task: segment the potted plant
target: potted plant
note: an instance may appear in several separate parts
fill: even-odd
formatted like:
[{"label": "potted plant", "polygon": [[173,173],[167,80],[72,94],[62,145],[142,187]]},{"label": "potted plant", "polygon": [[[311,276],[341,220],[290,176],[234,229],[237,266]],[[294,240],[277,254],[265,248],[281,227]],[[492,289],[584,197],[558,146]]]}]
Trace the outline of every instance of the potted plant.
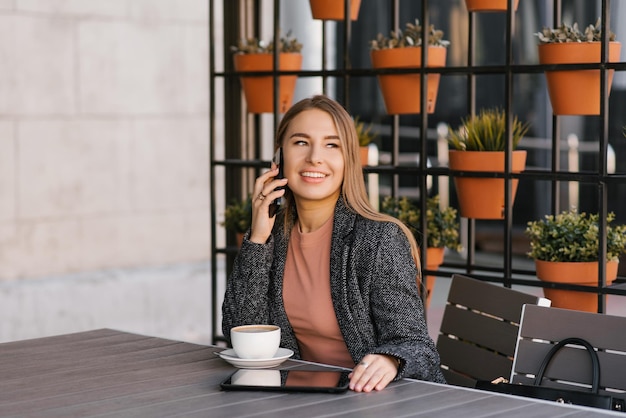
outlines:
[{"label": "potted plant", "polygon": [[[321,20],[344,20],[345,16],[345,1],[329,0],[310,0],[310,5],[313,18]],[[357,20],[361,2],[361,0],[351,0],[350,5],[350,18],[352,21]]]},{"label": "potted plant", "polygon": [[372,124],[367,124],[364,122],[357,116],[354,120],[355,128],[357,136],[359,141],[360,149],[360,154],[362,166],[368,165],[369,146],[372,141],[378,137],[377,133],[372,131]]},{"label": "potted plant", "polygon": [[[539,62],[543,65],[585,63],[600,63],[601,57],[601,41],[602,31],[599,18],[595,25],[588,25],[582,33],[576,22],[571,26],[564,23],[558,28],[545,28],[536,34],[539,40],[538,50],[539,54]],[[600,70],[563,70],[555,71],[551,70],[545,72],[549,95],[554,115],[598,115],[600,111]],[[608,55],[608,62],[618,62],[620,58],[621,43],[615,41],[615,35],[612,31],[607,34],[609,40]],[[614,70],[609,70],[607,92],[610,92]]]},{"label": "potted plant", "polygon": [[233,200],[230,204],[226,206],[224,213],[224,220],[219,224],[229,231],[235,232],[237,240],[238,246],[241,246],[245,232],[250,228],[252,216],[252,204],[251,197],[250,195],[244,200]]},{"label": "potted plant", "polygon": [[[445,248],[456,251],[462,251],[459,235],[459,224],[456,209],[451,207],[440,208],[440,199],[437,195],[427,199],[427,208],[426,221],[427,229],[426,246],[427,270],[437,270],[443,262]],[[382,201],[381,211],[402,221],[411,231],[418,242],[423,242],[423,236],[420,230],[420,209],[406,197],[398,198],[388,196]],[[427,275],[426,282],[427,293],[425,307],[428,308],[436,277]]]},{"label": "potted plant", "polygon": [[[274,42],[267,43],[254,38],[240,40],[236,46],[231,47],[231,51],[234,52],[234,67],[237,72],[268,72],[274,70]],[[274,88],[274,76],[242,76],[241,80],[249,113],[270,113],[274,111],[274,98],[272,93]],[[278,48],[279,71],[300,71],[302,64],[302,56],[300,52],[303,45],[289,33],[279,39]],[[288,75],[278,77],[279,83],[278,95],[279,99],[279,112],[284,113],[292,104],[294,91],[297,79],[295,75]]]},{"label": "potted plant", "polygon": [[[496,108],[481,110],[478,115],[472,115],[462,119],[462,125],[455,130],[448,126],[449,162],[449,168],[456,171],[475,172],[504,172],[505,167],[506,127],[506,115],[503,110]],[[503,219],[505,206],[505,180],[501,178],[469,177],[454,176],[454,181],[459,202],[461,217],[479,219]],[[512,133],[512,164],[510,168],[512,173],[519,173],[525,168],[527,151],[516,150],[520,141],[527,132],[529,127],[528,123],[523,123],[515,116],[512,121],[511,127]],[[512,197],[515,197],[518,181],[516,178],[512,182]]]},{"label": "potted plant", "polygon": [[[373,68],[378,69],[407,68],[422,68],[422,27],[416,19],[415,24],[407,23],[404,32],[399,29],[390,33],[390,38],[378,33],[378,37],[370,42],[370,52]],[[378,80],[388,114],[404,114],[421,113],[420,93],[421,89],[421,78],[419,73],[412,74],[397,74],[379,75]],[[431,25],[428,29],[428,36],[427,67],[445,67],[447,48],[449,41],[443,39],[443,32]],[[440,74],[427,74],[427,112],[432,114],[435,110]]]},{"label": "potted plant", "polygon": [[[527,255],[534,259],[538,279],[549,282],[576,284],[586,286],[598,286],[599,228],[599,214],[588,214],[571,209],[556,215],[548,215],[542,220],[528,222],[525,233],[530,239],[530,251]],[[608,213],[606,223],[606,284],[609,285],[616,279],[620,254],[626,253],[626,225],[612,226],[615,217],[614,213]],[[594,293],[544,288],[544,295],[552,301],[552,306],[569,309],[597,312],[597,295]]]},{"label": "potted plant", "polygon": [[[465,0],[466,6],[469,12],[505,12],[508,8],[509,0]],[[517,10],[519,2],[519,0],[514,0],[514,10]]]}]

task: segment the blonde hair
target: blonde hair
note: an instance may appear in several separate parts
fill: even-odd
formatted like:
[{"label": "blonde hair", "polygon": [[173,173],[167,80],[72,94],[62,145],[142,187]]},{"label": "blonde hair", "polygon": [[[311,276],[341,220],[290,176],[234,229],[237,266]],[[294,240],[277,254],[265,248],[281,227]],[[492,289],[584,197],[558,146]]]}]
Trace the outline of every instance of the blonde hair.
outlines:
[{"label": "blonde hair", "polygon": [[[334,122],[343,149],[344,165],[344,175],[342,186],[341,195],[347,207],[367,219],[378,221],[394,222],[403,231],[409,242],[411,249],[411,253],[418,269],[418,282],[421,277],[421,270],[418,245],[412,233],[404,223],[393,217],[374,210],[369,201],[366,190],[360,156],[358,139],[353,119],[345,109],[339,103],[324,95],[318,95],[302,100],[293,105],[285,114],[279,125],[276,136],[275,150],[281,147],[286,132],[292,120],[303,111],[315,109],[321,110],[330,115]],[[288,234],[297,218],[296,206],[293,195],[287,187],[284,197],[284,233]]]}]

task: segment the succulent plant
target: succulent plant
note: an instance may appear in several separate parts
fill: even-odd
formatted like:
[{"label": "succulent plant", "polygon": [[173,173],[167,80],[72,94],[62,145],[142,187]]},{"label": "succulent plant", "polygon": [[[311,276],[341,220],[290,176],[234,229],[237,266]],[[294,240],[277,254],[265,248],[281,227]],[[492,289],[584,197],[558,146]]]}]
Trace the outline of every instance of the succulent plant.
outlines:
[{"label": "succulent plant", "polygon": [[[422,27],[417,19],[414,23],[407,23],[404,31],[399,29],[395,31],[391,30],[389,38],[380,33],[377,35],[376,39],[370,41],[370,49],[375,50],[421,46],[422,42]],[[435,29],[434,25],[430,25],[428,35],[428,44],[432,46],[448,47],[449,41],[443,39],[444,34],[443,31]]]},{"label": "succulent plant", "polygon": [[[542,31],[535,34],[538,38],[540,43],[557,43],[580,42],[592,42],[601,41],[602,32],[600,19],[598,19],[594,25],[591,24],[587,26],[583,33],[579,28],[577,22],[570,26],[569,24],[563,23],[557,28],[550,28],[544,27]],[[615,41],[616,36],[613,32],[609,31],[608,37],[610,41]]]},{"label": "succulent plant", "polygon": [[[441,248],[445,247],[455,251],[461,251],[462,247],[460,243],[459,232],[459,224],[457,216],[457,209],[450,207],[440,210],[439,203],[440,200],[438,195],[427,199],[427,247]],[[419,242],[422,234],[419,232],[420,216],[420,209],[406,197],[398,198],[387,196],[383,201],[381,207],[381,211],[400,220],[408,227]]]},{"label": "succulent plant", "polygon": [[[257,38],[248,38],[239,40],[237,46],[231,46],[231,51],[235,53],[246,54],[273,53],[274,49],[274,42],[272,41],[268,43]],[[278,50],[282,53],[299,53],[303,46],[296,38],[291,36],[291,30],[284,36],[280,37]]]},{"label": "succulent plant", "polygon": [[252,209],[251,196],[249,196],[244,200],[233,200],[225,209],[224,216],[224,220],[220,225],[229,230],[239,233],[245,233],[248,229],[250,227],[252,215]]},{"label": "succulent plant", "polygon": [[359,119],[358,115],[354,120],[355,129],[359,141],[359,145],[362,147],[369,145],[377,136],[377,132],[372,132],[372,124],[367,124]]},{"label": "succulent plant", "polygon": [[[530,239],[531,249],[527,256],[537,260],[563,262],[589,262],[598,261],[599,253],[599,214],[578,213],[574,208],[556,215],[548,215],[542,220],[528,222],[525,233]],[[615,214],[611,212],[607,216],[607,261],[618,260],[621,254],[626,252],[626,225],[613,226],[609,225],[615,220]]]},{"label": "succulent plant", "polygon": [[[456,131],[448,126],[449,137],[448,142],[451,148],[461,151],[504,151],[507,139],[505,135],[506,127],[506,115],[503,109],[494,108],[481,110],[478,115],[469,116],[461,120],[462,124]],[[529,127],[529,123],[521,123],[515,115],[512,124],[512,133],[513,139],[512,150],[516,149],[520,141],[527,132]]]}]

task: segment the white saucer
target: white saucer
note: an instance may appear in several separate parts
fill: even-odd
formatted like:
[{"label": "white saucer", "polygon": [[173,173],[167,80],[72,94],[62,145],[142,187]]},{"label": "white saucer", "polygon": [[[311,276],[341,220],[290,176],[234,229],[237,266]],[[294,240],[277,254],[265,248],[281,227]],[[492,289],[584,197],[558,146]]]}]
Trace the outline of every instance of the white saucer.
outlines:
[{"label": "white saucer", "polygon": [[227,349],[216,354],[229,363],[236,367],[243,368],[256,369],[273,367],[282,363],[294,354],[294,351],[284,348],[279,348],[274,357],[266,359],[242,359],[238,357],[233,349]]}]

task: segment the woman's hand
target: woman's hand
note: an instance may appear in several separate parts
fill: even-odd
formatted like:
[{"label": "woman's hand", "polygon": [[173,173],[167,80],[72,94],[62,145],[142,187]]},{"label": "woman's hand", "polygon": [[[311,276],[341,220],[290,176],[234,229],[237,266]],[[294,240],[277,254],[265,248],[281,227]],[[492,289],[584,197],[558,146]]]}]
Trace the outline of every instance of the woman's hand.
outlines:
[{"label": "woman's hand", "polygon": [[287,179],[274,179],[278,174],[278,167],[272,162],[272,168],[268,171],[261,175],[256,179],[253,191],[252,204],[252,216],[251,231],[249,240],[255,243],[264,244],[268,239],[270,235],[275,221],[275,217],[269,217],[269,205],[276,199],[284,195],[285,189],[276,190],[276,188],[287,184]]},{"label": "woman's hand", "polygon": [[356,392],[370,392],[373,390],[383,390],[396,376],[398,371],[399,363],[395,357],[381,354],[369,354],[364,357],[359,364],[357,364],[350,375],[350,382],[349,387]]}]

